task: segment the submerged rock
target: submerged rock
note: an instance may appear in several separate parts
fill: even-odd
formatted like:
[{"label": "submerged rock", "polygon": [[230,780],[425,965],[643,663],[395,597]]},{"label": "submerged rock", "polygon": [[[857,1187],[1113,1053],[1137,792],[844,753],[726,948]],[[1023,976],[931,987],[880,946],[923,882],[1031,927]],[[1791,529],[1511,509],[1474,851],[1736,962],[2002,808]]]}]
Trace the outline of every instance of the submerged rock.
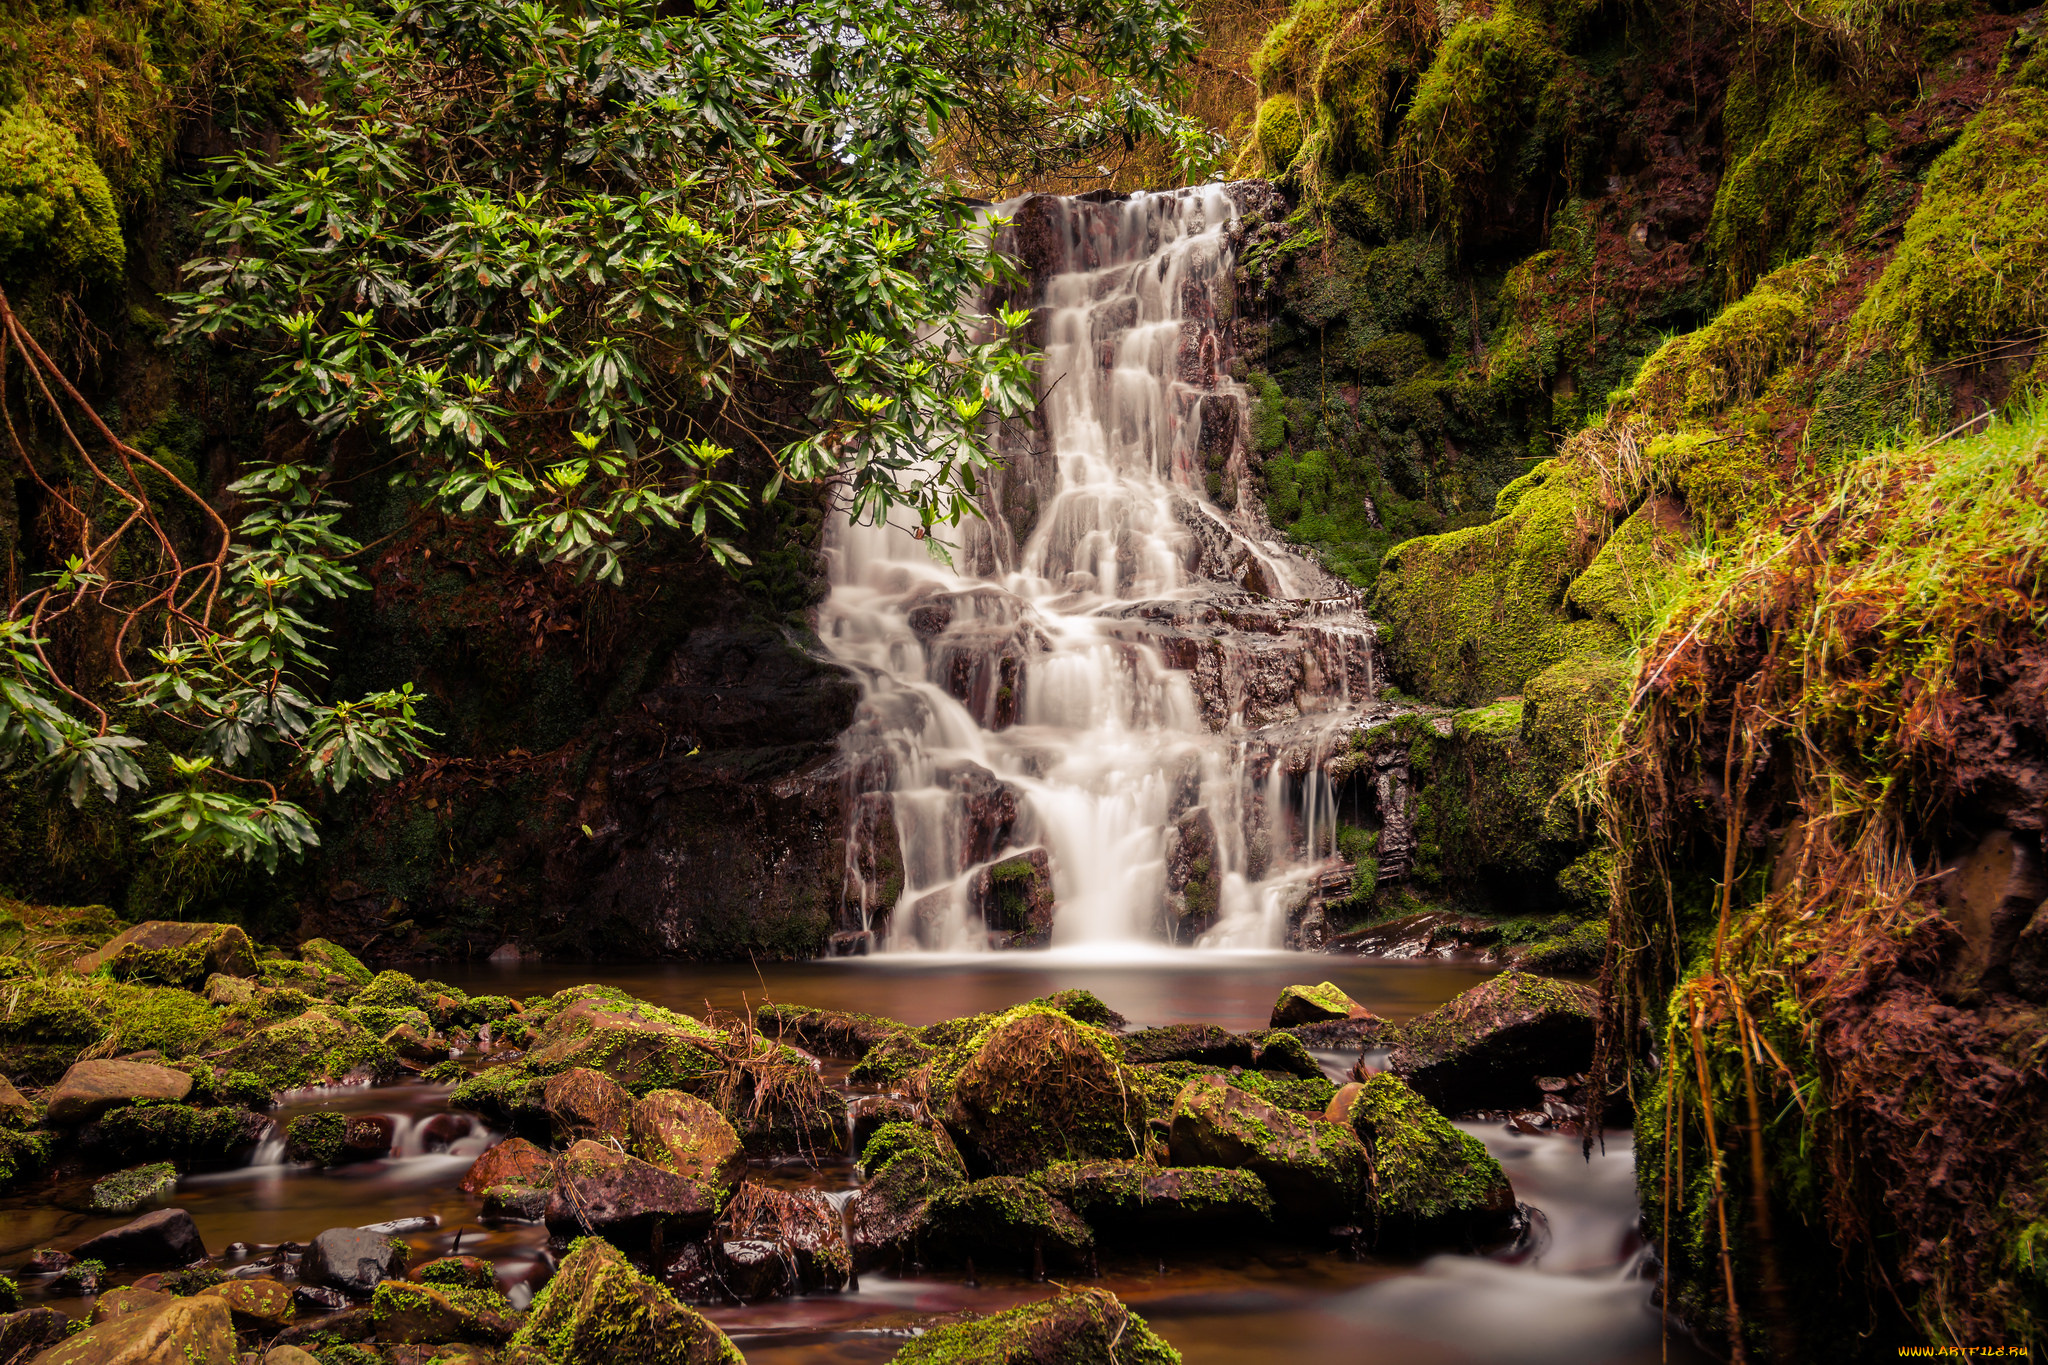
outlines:
[{"label": "submerged rock", "polygon": [[1343,1125],[1310,1118],[1270,1105],[1226,1083],[1222,1077],[1208,1076],[1188,1082],[1177,1097],[1171,1116],[1170,1148],[1175,1166],[1211,1166],[1249,1170],[1265,1184],[1281,1214],[1302,1221],[1338,1222],[1350,1218],[1356,1210],[1366,1168],[1366,1152],[1354,1133]]},{"label": "submerged rock", "polygon": [[1045,1301],[1029,1304],[987,1317],[938,1328],[916,1339],[895,1356],[891,1365],[1180,1365],[1181,1356],[1107,1290],[1068,1289]]},{"label": "submerged rock", "polygon": [[163,1266],[184,1265],[208,1255],[191,1215],[181,1208],[166,1208],[148,1213],[121,1227],[104,1232],[72,1250],[77,1261],[97,1260],[111,1266]]},{"label": "submerged rock", "polygon": [[1454,1236],[1477,1239],[1507,1234],[1516,1216],[1516,1200],[1506,1175],[1479,1139],[1461,1131],[1396,1076],[1383,1073],[1344,1087],[1330,1105],[1329,1119],[1348,1125],[1365,1145],[1370,1158],[1367,1196],[1381,1233],[1397,1238]]},{"label": "submerged rock", "polygon": [[525,1323],[509,1344],[506,1359],[519,1365],[745,1365],[741,1355],[715,1326],[677,1300],[656,1281],[638,1272],[622,1253],[601,1238],[576,1240],[533,1305]]},{"label": "submerged rock", "polygon": [[1510,970],[1465,992],[1432,1013],[1410,1023],[1390,1058],[1390,1068],[1437,1108],[1451,1115],[1478,1109],[1521,1109],[1542,1104],[1538,1076],[1572,1076],[1591,1067],[1598,998],[1590,987]]},{"label": "submerged rock", "polygon": [[67,1127],[87,1123],[115,1107],[149,1100],[182,1101],[194,1088],[190,1074],[152,1063],[114,1060],[97,1060],[74,1063],[46,1096],[47,1120],[52,1126]]},{"label": "submerged rock", "polygon": [[1034,1179],[1103,1235],[1123,1238],[1232,1236],[1271,1222],[1275,1205],[1263,1182],[1252,1171],[1214,1167],[1161,1167],[1138,1161],[1093,1161],[1081,1163],[1055,1163]]}]

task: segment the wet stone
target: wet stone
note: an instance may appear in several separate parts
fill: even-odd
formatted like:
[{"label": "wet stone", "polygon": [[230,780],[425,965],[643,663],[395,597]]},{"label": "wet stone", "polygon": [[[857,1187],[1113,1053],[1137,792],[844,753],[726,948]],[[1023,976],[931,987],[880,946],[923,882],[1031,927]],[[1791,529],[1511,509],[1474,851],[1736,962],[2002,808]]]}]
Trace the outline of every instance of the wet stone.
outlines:
[{"label": "wet stone", "polygon": [[76,1260],[96,1260],[111,1266],[151,1265],[155,1266],[182,1265],[206,1257],[206,1249],[191,1215],[181,1207],[155,1210],[123,1226],[98,1235],[74,1249]]},{"label": "wet stone", "polygon": [[310,1243],[298,1269],[301,1281],[326,1286],[359,1297],[367,1297],[381,1280],[403,1274],[411,1254],[405,1245],[380,1232],[345,1227],[325,1230]]}]

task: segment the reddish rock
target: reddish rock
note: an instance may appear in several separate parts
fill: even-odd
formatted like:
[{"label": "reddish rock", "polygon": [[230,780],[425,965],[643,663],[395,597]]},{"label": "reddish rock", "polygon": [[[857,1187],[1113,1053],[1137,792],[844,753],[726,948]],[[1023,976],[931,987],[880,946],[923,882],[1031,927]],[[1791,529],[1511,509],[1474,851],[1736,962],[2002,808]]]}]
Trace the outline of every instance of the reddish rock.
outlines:
[{"label": "reddish rock", "polygon": [[465,1193],[478,1194],[491,1186],[508,1185],[543,1187],[552,1183],[553,1158],[537,1145],[523,1138],[513,1137],[492,1147],[478,1157],[460,1183],[460,1187]]},{"label": "reddish rock", "polygon": [[658,1232],[664,1236],[698,1237],[710,1229],[716,1213],[715,1197],[709,1187],[586,1139],[575,1144],[561,1159],[557,1169],[557,1183],[546,1205],[545,1220],[550,1231],[572,1237],[592,1233],[612,1239],[647,1239]]},{"label": "reddish rock", "polygon": [[632,1104],[626,1123],[629,1152],[644,1162],[705,1185],[729,1191],[736,1187],[746,1171],[747,1160],[739,1135],[719,1111],[707,1103],[680,1091],[656,1091]]},{"label": "reddish rock", "polygon": [[181,1101],[192,1091],[192,1079],[186,1073],[151,1063],[109,1060],[75,1062],[46,1097],[48,1121],[54,1126],[75,1126],[94,1120],[109,1109],[141,1100]]},{"label": "reddish rock", "polygon": [[543,1103],[558,1138],[569,1141],[585,1138],[605,1138],[622,1136],[625,1131],[627,1114],[633,1103],[631,1095],[615,1081],[598,1071],[576,1067],[547,1078],[543,1088]]}]

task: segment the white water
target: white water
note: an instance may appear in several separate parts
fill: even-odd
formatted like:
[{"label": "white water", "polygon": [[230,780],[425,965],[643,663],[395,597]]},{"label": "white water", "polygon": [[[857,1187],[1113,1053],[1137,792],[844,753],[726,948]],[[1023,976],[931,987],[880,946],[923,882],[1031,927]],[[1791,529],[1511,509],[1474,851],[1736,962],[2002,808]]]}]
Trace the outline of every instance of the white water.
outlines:
[{"label": "white water", "polygon": [[[854,867],[862,832],[850,839],[849,883],[859,888],[863,924],[889,950],[985,951],[989,866],[1032,850],[1042,850],[1057,910],[1049,939],[1056,947],[1099,949],[1189,939],[1208,947],[1275,948],[1329,844],[1328,813],[1317,809],[1318,774],[1306,782],[1308,810],[1291,810],[1278,765],[1253,780],[1249,722],[1317,717],[1318,725],[1371,698],[1371,630],[1317,569],[1269,542],[1262,517],[1226,514],[1203,490],[1213,471],[1235,487],[1244,477],[1242,387],[1226,374],[1228,330],[1215,316],[1232,266],[1226,232],[1236,210],[1221,186],[1091,205],[1079,201],[1036,201],[1040,213],[1054,215],[1065,266],[1042,281],[1041,421],[1020,439],[1012,432],[1009,492],[990,495],[992,517],[955,548],[955,568],[937,562],[912,536],[888,527],[834,526],[829,547],[832,590],[819,625],[829,651],[861,676],[867,690],[849,746],[878,761],[864,766],[871,788],[886,792],[901,850],[902,893],[887,905]],[[1210,838],[1209,914],[1178,915],[1189,896],[1171,883],[1175,841]],[[1202,448],[1204,403],[1231,450],[1228,466],[1217,472]],[[994,500],[1036,504],[1037,517],[1024,538]],[[1256,639],[1218,617],[1250,611],[1265,623]],[[1169,666],[1165,651],[1215,661],[1193,673]]]}]

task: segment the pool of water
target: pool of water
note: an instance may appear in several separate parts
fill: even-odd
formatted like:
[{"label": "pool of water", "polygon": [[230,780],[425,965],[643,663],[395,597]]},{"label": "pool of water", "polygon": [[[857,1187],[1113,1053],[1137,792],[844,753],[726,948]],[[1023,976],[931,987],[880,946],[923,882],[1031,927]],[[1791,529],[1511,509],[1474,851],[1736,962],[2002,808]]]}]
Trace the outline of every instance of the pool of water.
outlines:
[{"label": "pool of water", "polygon": [[[1640,1267],[1631,1155],[1624,1133],[1587,1161],[1572,1138],[1511,1135],[1494,1125],[1466,1125],[1500,1158],[1520,1199],[1535,1210],[1531,1238],[1493,1255],[1357,1259],[1253,1240],[1219,1254],[1103,1258],[1100,1282],[1140,1311],[1191,1365],[1241,1365],[1298,1359],[1379,1360],[1446,1365],[1513,1360],[1519,1365],[1631,1365],[1707,1359],[1680,1336],[1667,1342]],[[916,1024],[999,1008],[1058,989],[1088,988],[1138,1024],[1209,1021],[1237,1030],[1264,1026],[1277,991],[1290,982],[1332,980],[1377,1013],[1400,1020],[1424,1012],[1491,974],[1481,966],[1392,963],[1283,954],[1150,953],[1117,960],[1053,953],[966,958],[911,957],[752,966],[501,965],[442,974],[466,989],[526,996],[596,980],[693,1014],[772,1001],[881,1013]],[[392,1157],[322,1172],[284,1164],[274,1141],[244,1167],[185,1175],[172,1200],[191,1212],[211,1252],[241,1244],[236,1261],[265,1262],[280,1242],[305,1242],[327,1227],[426,1217],[436,1224],[405,1235],[420,1254],[460,1251],[492,1258],[516,1304],[544,1282],[550,1264],[544,1228],[517,1225],[486,1228],[457,1183],[476,1155],[500,1135],[464,1116],[445,1117],[450,1088],[416,1082],[292,1095],[273,1115],[280,1127],[296,1113],[325,1108],[390,1116],[398,1134]],[[987,1313],[1054,1292],[1050,1285],[985,1273],[970,1287],[960,1275],[863,1276],[851,1292],[707,1310],[756,1365],[886,1362],[914,1330],[961,1309]],[[90,1181],[81,1177],[0,1196],[0,1267],[18,1266],[33,1247],[68,1247],[124,1221],[84,1211]],[[754,1173],[778,1184],[847,1191],[857,1180],[849,1157],[814,1168],[781,1163]],[[47,1282],[27,1281],[27,1292],[76,1315],[89,1304],[48,1297]]]}]

